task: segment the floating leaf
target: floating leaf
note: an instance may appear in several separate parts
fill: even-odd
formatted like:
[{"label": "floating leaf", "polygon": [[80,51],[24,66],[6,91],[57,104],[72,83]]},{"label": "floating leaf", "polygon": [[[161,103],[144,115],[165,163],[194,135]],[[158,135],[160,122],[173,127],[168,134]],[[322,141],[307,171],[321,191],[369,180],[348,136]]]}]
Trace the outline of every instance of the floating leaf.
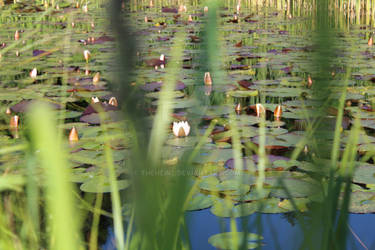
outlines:
[{"label": "floating leaf", "polygon": [[[102,177],[95,177],[83,183],[80,187],[81,190],[85,192],[100,193],[104,193],[111,192],[111,185],[108,180],[104,180],[106,179]],[[118,190],[122,190],[130,186],[130,182],[127,180],[120,180],[118,181],[117,182]]]},{"label": "floating leaf", "polygon": [[207,195],[200,193],[198,193],[194,195],[193,196],[189,202],[187,208],[187,210],[199,210],[207,208],[212,206],[214,202],[214,197],[211,195]]},{"label": "floating leaf", "polygon": [[222,233],[211,236],[208,240],[209,243],[215,247],[219,249],[239,249],[244,240],[247,240],[247,244],[246,245],[247,249],[254,249],[260,246],[260,243],[256,242],[263,239],[263,237],[257,234],[252,233],[248,233],[246,234],[243,232],[224,232],[226,233]]}]

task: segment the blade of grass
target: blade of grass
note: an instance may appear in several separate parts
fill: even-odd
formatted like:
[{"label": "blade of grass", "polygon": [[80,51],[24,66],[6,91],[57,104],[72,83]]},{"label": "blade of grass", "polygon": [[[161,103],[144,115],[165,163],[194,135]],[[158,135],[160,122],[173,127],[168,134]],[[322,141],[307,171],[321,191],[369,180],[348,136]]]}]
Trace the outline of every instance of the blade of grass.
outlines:
[{"label": "blade of grass", "polygon": [[47,204],[48,223],[50,227],[49,238],[50,249],[82,249],[80,240],[79,225],[77,225],[76,213],[74,213],[75,203],[73,198],[73,187],[69,180],[70,172],[68,167],[67,158],[63,149],[55,142],[60,141],[56,137],[57,132],[55,131],[56,125],[51,110],[47,107],[41,104],[37,104],[32,107],[32,111],[29,117],[32,138],[32,142],[35,148],[34,149],[41,163],[45,176],[45,192]]}]

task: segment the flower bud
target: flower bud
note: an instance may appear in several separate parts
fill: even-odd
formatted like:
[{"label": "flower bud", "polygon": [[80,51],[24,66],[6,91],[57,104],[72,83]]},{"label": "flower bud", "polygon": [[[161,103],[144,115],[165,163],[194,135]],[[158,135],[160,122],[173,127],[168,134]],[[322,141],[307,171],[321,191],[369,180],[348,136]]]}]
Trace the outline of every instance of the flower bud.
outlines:
[{"label": "flower bud", "polygon": [[205,72],[204,79],[205,86],[206,85],[212,85],[212,78],[211,80],[210,72]]},{"label": "flower bud", "polygon": [[311,88],[311,87],[313,83],[313,81],[310,75],[308,75],[308,79],[307,80],[308,83],[307,87],[310,88]]},{"label": "flower bud", "polygon": [[90,58],[91,54],[89,50],[84,50],[83,54],[86,61],[87,64]]},{"label": "flower bud", "polygon": [[100,101],[98,97],[91,97],[91,103],[93,104],[101,102]]},{"label": "flower bud", "polygon": [[278,105],[275,109],[274,113],[274,117],[279,119],[280,118],[281,118],[282,113],[282,109],[281,105]]},{"label": "flower bud", "polygon": [[263,114],[265,114],[265,109],[263,105],[259,103],[257,103],[256,106],[256,111],[257,117],[259,117]]},{"label": "flower bud", "polygon": [[32,72],[31,70],[29,74],[32,79],[36,79],[37,75],[37,69],[35,68],[33,68]]},{"label": "flower bud", "polygon": [[177,137],[185,137],[189,135],[190,131],[190,126],[187,121],[182,121],[180,122],[173,122],[173,128],[172,126],[173,134]]},{"label": "flower bud", "polygon": [[371,36],[368,41],[368,46],[373,46],[373,36]]},{"label": "flower bud", "polygon": [[73,125],[73,127],[70,132],[69,135],[69,142],[74,143],[74,142],[78,142],[79,140],[78,133],[75,127]]},{"label": "flower bud", "polygon": [[115,97],[111,97],[108,103],[110,105],[117,107],[118,106],[118,102],[116,98]]},{"label": "flower bud", "polygon": [[241,103],[238,103],[235,108],[235,111],[238,115],[241,114],[242,108]]},{"label": "flower bud", "polygon": [[18,128],[19,124],[19,116],[17,115],[13,116],[12,116],[10,120],[10,127],[11,129]]},{"label": "flower bud", "polygon": [[15,34],[14,36],[15,40],[19,40],[20,36],[18,29],[17,31],[16,29]]},{"label": "flower bud", "polygon": [[94,75],[93,80],[93,85],[97,85],[100,80],[100,72],[98,72]]}]

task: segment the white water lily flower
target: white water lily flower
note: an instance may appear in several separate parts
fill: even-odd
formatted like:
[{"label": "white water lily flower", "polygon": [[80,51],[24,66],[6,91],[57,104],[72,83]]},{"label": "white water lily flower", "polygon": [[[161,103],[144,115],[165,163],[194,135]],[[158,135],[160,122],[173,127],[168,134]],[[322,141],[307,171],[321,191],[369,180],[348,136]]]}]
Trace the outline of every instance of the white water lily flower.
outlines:
[{"label": "white water lily flower", "polygon": [[100,103],[100,102],[99,98],[95,96],[96,97],[91,97],[91,103]]},{"label": "white water lily flower", "polygon": [[90,51],[88,50],[84,50],[83,54],[86,61],[87,64],[91,55]]},{"label": "white water lily flower", "polygon": [[82,8],[85,13],[88,13],[88,6],[86,5],[85,4]]},{"label": "white water lily flower", "polygon": [[190,126],[187,121],[181,121],[179,122],[173,122],[173,132],[176,137],[184,137],[189,135],[190,131]]},{"label": "white water lily flower", "polygon": [[37,76],[37,70],[38,69],[34,68],[33,69],[29,74],[32,79],[35,79]]}]

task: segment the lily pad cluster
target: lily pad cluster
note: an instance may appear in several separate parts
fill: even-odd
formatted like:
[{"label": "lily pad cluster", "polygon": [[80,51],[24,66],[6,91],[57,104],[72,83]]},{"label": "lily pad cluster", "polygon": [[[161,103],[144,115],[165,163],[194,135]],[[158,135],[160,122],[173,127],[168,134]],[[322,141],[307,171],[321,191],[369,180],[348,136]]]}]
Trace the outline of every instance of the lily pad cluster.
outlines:
[{"label": "lily pad cluster", "polygon": [[[116,167],[116,174],[119,179],[119,189],[126,189],[131,182],[123,176],[127,174],[123,164],[128,156],[128,150],[131,145],[131,135],[127,133],[123,121],[120,117],[120,109],[121,101],[107,86],[114,79],[110,63],[114,55],[115,38],[106,29],[107,21],[101,14],[101,8],[93,8],[88,11],[75,3],[61,2],[54,6],[45,6],[41,4],[28,3],[23,7],[11,4],[15,20],[10,23],[9,16],[0,16],[0,64],[2,68],[0,75],[0,135],[2,147],[21,146],[27,144],[27,114],[36,102],[43,102],[52,108],[59,124],[58,129],[64,136],[72,173],[71,180],[79,184],[83,192],[110,192],[108,174],[105,167],[108,163],[104,154],[104,147],[110,147],[113,161]],[[13,153],[0,155],[1,172],[11,170],[21,174],[25,172],[25,152],[20,150]],[[74,143],[68,143],[68,133],[74,128],[77,135]],[[10,11],[6,5],[0,12],[6,14]],[[46,9],[52,12],[48,15],[39,14]]]},{"label": "lily pad cluster", "polygon": [[[263,13],[247,7],[238,12],[233,9],[219,9],[218,31],[220,35],[219,41],[224,58],[220,58],[221,72],[210,72],[210,80],[207,84],[204,70],[206,66],[201,54],[206,43],[203,31],[207,18],[207,13],[203,7],[189,6],[183,11],[170,6],[156,13],[147,7],[141,15],[147,16],[147,23],[142,17],[136,18],[137,32],[147,36],[147,42],[141,45],[138,68],[140,77],[135,82],[142,89],[149,100],[151,115],[156,110],[165,75],[168,70],[169,48],[173,41],[176,29],[181,27],[187,31],[181,71],[173,93],[173,113],[171,118],[175,121],[187,121],[195,127],[188,137],[176,138],[171,135],[166,142],[164,157],[166,162],[177,162],[186,150],[190,150],[198,144],[201,137],[213,121],[216,125],[194,160],[198,174],[192,177],[193,181],[199,183],[194,186],[194,193],[186,209],[195,210],[210,208],[212,213],[221,217],[237,217],[249,215],[256,212],[271,213],[284,213],[297,210],[304,212],[308,210],[309,203],[323,201],[323,189],[314,178],[315,174],[328,175],[329,163],[320,167],[316,163],[310,147],[310,121],[323,115],[332,129],[332,134],[325,135],[327,140],[332,141],[338,110],[332,107],[322,111],[315,110],[319,105],[313,97],[314,84],[319,72],[309,61],[315,51],[312,39],[302,17],[276,11]],[[337,54],[348,55],[347,44],[348,40],[358,45],[350,50],[356,57],[355,69],[346,81],[346,62],[338,58],[336,66],[327,70],[332,88],[332,96],[338,99],[346,91],[344,113],[340,138],[340,151],[344,152],[354,119],[360,117],[362,126],[357,151],[360,157],[371,155],[375,145],[373,141],[375,128],[372,123],[375,119],[372,108],[373,74],[370,69],[372,64],[373,52],[365,38],[371,30],[351,24],[352,34],[339,36]],[[372,190],[373,160],[367,157],[366,161],[355,165],[355,171],[352,186],[354,196],[358,190],[365,192]],[[259,176],[259,158],[257,149],[262,142],[266,151],[265,176],[263,193],[256,188],[256,181]],[[236,169],[233,157],[233,136],[240,136],[242,169]],[[262,119],[257,112],[256,104],[261,104],[264,109],[264,121],[265,141],[261,136]],[[158,56],[165,55],[166,61],[163,68],[155,67],[161,64]],[[356,200],[352,198],[350,212],[359,212],[354,209]],[[291,158],[295,149],[301,150],[299,156]],[[208,175],[203,174],[207,168],[211,170]]]}]

